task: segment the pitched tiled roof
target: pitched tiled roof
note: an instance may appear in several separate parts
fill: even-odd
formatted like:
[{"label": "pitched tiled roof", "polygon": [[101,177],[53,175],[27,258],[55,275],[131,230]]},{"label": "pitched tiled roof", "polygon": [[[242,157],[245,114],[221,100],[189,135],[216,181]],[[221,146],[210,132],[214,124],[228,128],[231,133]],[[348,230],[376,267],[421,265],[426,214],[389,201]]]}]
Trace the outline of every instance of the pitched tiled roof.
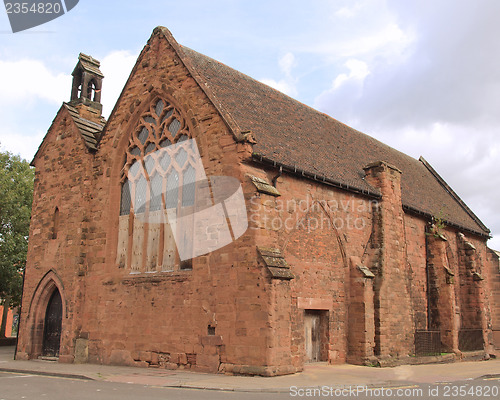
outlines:
[{"label": "pitched tiled roof", "polygon": [[[300,170],[311,177],[317,176],[351,190],[377,196],[380,192],[365,181],[363,167],[372,162],[385,161],[402,170],[402,199],[404,208],[409,211],[442,218],[449,223],[481,235],[489,235],[489,231],[452,190],[423,159],[419,161],[392,148],[342,123],[327,115],[305,105],[274,89],[200,53],[174,43],[180,56],[221,113],[230,116],[229,127],[236,126],[241,132],[250,131],[257,142],[254,146],[255,157],[287,167],[291,170]],[[172,43],[173,39],[166,31],[167,39]]]},{"label": "pitched tiled roof", "polygon": [[87,147],[92,150],[97,150],[97,144],[101,133],[103,129],[105,124],[105,120],[103,118],[101,123],[98,123],[82,118],[79,114],[78,110],[67,103],[63,103],[64,106],[68,111],[71,116],[84,140]]},{"label": "pitched tiled roof", "polygon": [[80,53],[79,57],[79,61],[75,68],[73,72],[73,75],[80,68],[86,71],[90,72],[99,76],[102,78],[104,77],[102,73],[99,68],[100,66],[100,62],[92,57],[82,53]]}]

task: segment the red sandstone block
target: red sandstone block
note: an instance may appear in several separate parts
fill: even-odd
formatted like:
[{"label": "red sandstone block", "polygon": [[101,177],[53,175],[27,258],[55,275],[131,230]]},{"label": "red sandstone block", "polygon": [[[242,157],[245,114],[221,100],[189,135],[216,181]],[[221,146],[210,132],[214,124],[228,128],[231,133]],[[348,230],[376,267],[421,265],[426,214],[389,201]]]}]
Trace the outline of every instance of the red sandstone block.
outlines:
[{"label": "red sandstone block", "polygon": [[203,346],[204,345],[215,346],[219,346],[223,344],[223,340],[222,336],[218,335],[214,336],[203,336],[201,340]]},{"label": "red sandstone block", "polygon": [[178,363],[182,365],[186,365],[187,363],[187,357],[186,353],[180,353],[179,355],[179,359]]},{"label": "red sandstone block", "polygon": [[197,356],[196,363],[196,367],[199,368],[203,368],[203,367],[207,368],[208,372],[212,372],[213,373],[218,372],[219,367],[220,363],[219,356],[217,355],[210,355],[198,354]]}]

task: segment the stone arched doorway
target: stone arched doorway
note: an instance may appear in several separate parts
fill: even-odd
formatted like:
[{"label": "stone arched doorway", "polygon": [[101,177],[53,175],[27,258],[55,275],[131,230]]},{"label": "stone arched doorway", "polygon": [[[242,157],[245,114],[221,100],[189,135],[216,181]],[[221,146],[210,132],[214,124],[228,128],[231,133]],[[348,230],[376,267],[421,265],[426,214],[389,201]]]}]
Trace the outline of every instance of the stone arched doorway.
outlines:
[{"label": "stone arched doorway", "polygon": [[20,339],[18,343],[18,352],[15,358],[24,359],[35,359],[41,356],[58,357],[63,346],[64,342],[64,326],[66,311],[66,304],[64,287],[60,278],[54,270],[50,270],[40,281],[32,297],[27,315],[25,328],[21,328]]},{"label": "stone arched doorway", "polygon": [[45,314],[43,335],[42,344],[42,356],[55,357],[59,356],[62,322],[62,299],[59,291],[56,286],[47,304]]}]

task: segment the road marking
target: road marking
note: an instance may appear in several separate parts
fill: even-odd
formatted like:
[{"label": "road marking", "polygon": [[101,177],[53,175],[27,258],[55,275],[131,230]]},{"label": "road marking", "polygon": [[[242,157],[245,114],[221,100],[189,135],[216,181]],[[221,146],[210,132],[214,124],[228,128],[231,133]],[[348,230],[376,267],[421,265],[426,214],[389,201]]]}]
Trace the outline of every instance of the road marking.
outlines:
[{"label": "road marking", "polygon": [[376,387],[369,387],[364,390],[370,391],[368,390],[392,390],[412,388],[417,388],[420,386],[416,385],[409,385],[407,386],[400,386],[392,387],[394,386]]},{"label": "road marking", "polygon": [[36,375],[16,375],[14,376],[7,376],[4,378],[8,379],[21,378],[32,377]]}]

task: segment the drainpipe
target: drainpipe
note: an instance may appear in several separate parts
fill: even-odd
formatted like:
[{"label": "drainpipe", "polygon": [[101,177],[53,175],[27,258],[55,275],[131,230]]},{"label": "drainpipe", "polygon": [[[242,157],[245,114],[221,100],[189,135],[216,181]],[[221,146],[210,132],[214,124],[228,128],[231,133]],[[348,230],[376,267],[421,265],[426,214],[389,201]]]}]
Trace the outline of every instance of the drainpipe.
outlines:
[{"label": "drainpipe", "polygon": [[281,164],[279,168],[279,172],[272,180],[272,184],[275,189],[276,187],[277,180],[282,174],[283,166],[282,168]]}]

